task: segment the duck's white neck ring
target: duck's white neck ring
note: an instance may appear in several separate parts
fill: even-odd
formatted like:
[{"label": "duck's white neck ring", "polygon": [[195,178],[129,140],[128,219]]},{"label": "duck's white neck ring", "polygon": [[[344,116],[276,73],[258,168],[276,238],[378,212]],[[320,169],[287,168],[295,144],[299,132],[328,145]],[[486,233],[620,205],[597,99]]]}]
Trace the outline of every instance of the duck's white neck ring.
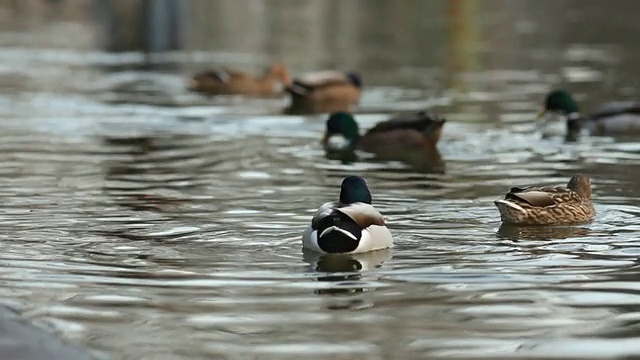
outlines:
[{"label": "duck's white neck ring", "polygon": [[579,113],[577,112],[573,112],[568,114],[567,113],[566,117],[568,121],[572,121],[579,120],[581,117]]}]

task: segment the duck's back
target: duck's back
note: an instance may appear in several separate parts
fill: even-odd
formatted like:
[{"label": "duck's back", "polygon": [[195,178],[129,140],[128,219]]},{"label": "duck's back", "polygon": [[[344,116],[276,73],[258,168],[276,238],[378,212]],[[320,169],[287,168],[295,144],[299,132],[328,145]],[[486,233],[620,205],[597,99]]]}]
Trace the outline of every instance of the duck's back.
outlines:
[{"label": "duck's back", "polygon": [[611,102],[603,105],[590,115],[586,125],[591,134],[598,135],[616,134],[625,135],[635,135],[640,134],[640,102],[630,101],[622,102]]},{"label": "duck's back", "polygon": [[406,113],[397,115],[388,120],[379,123],[372,128],[368,130],[361,140],[359,146],[362,150],[376,152],[377,149],[390,147],[394,148],[421,149],[427,147],[433,147],[438,142],[445,121],[442,119],[436,119],[422,112],[416,112],[412,113]]}]

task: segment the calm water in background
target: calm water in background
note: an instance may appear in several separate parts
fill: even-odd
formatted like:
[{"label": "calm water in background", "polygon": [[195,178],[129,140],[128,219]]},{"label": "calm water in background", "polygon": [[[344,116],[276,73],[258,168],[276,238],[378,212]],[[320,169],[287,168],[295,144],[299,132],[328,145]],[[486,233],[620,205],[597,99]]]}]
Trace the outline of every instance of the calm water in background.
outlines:
[{"label": "calm water in background", "polygon": [[[541,140],[532,123],[545,92],[560,84],[575,92],[585,112],[608,99],[640,99],[640,48],[638,43],[640,2],[632,1],[286,1],[189,1],[184,50],[145,57],[139,53],[105,53],[97,45],[101,27],[72,2],[21,10],[3,9],[0,25],[0,173],[3,183],[0,206],[0,299],[32,320],[50,327],[64,338],[116,359],[286,358],[367,359],[414,358],[614,358],[640,356],[640,288],[638,260],[640,253],[640,144],[634,139],[590,138],[569,146],[559,136]],[[326,159],[319,145],[325,116],[294,117],[278,115],[287,100],[209,99],[185,92],[184,77],[210,65],[231,65],[257,71],[272,59],[284,60],[295,73],[333,67],[361,70],[367,86],[358,119],[364,129],[399,109],[429,108],[449,118],[439,147],[446,165],[445,174],[425,174],[398,163],[359,162],[349,165]],[[396,249],[344,259],[319,259],[301,253],[300,236],[317,206],[336,197],[342,176],[355,173],[365,177],[395,237]],[[514,185],[564,183],[577,171],[593,177],[598,218],[587,226],[550,228],[503,228],[493,201]]]}]

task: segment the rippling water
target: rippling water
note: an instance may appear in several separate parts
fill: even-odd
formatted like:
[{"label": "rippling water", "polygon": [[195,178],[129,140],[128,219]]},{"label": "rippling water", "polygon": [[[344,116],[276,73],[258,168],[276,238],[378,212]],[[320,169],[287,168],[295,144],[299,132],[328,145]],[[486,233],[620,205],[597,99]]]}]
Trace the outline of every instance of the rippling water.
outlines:
[{"label": "rippling water", "polygon": [[[428,107],[449,118],[439,148],[447,169],[442,173],[424,173],[402,164],[365,161],[348,164],[326,159],[319,143],[325,116],[296,117],[279,115],[285,100],[207,99],[185,92],[182,77],[204,64],[191,62],[187,52],[158,56],[158,61],[185,66],[181,71],[137,71],[141,58],[75,49],[35,50],[15,46],[0,50],[3,63],[0,85],[0,175],[3,181],[0,210],[0,299],[29,318],[50,325],[70,341],[110,357],[128,359],[274,358],[379,359],[402,358],[611,358],[640,355],[638,256],[640,252],[640,146],[636,139],[587,138],[576,144],[564,144],[561,137],[539,139],[532,122],[544,93],[561,78],[589,109],[607,98],[603,93],[633,99],[640,81],[624,74],[626,64],[636,63],[640,54],[627,46],[638,38],[610,38],[606,44],[591,29],[594,19],[605,25],[609,15],[592,1],[583,9],[570,9],[572,27],[565,28],[554,13],[545,28],[545,13],[520,13],[534,2],[507,2],[515,8],[495,9],[496,0],[478,10],[486,28],[498,27],[496,17],[510,15],[520,33],[508,41],[531,50],[516,56],[494,39],[474,40],[479,49],[480,67],[446,69],[412,52],[397,61],[411,64],[388,71],[371,60],[357,60],[372,83],[366,90],[358,120],[366,129],[395,110]],[[337,198],[341,178],[351,173],[365,176],[372,190],[375,204],[387,218],[397,246],[392,250],[341,258],[322,258],[301,252],[300,237],[314,210],[323,202]],[[514,185],[565,183],[576,171],[592,176],[598,217],[592,224],[572,227],[518,228],[501,226],[493,201]],[[315,70],[301,62],[305,51],[293,54],[299,70]],[[428,25],[428,33],[446,33],[446,23]],[[359,53],[374,52],[376,44],[365,44]],[[365,17],[379,17],[377,5]],[[431,44],[441,53],[446,44]]]}]

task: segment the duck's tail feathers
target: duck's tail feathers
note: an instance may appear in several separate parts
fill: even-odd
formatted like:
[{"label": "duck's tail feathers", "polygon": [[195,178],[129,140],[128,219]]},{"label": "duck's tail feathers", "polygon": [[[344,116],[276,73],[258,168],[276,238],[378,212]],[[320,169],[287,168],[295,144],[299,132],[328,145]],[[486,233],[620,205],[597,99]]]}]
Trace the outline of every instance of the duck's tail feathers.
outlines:
[{"label": "duck's tail feathers", "polygon": [[356,223],[348,216],[338,211],[334,211],[333,213],[321,219],[317,230],[319,235],[317,240],[319,248],[328,253],[342,253],[354,251],[358,246],[362,235],[362,231]]}]

